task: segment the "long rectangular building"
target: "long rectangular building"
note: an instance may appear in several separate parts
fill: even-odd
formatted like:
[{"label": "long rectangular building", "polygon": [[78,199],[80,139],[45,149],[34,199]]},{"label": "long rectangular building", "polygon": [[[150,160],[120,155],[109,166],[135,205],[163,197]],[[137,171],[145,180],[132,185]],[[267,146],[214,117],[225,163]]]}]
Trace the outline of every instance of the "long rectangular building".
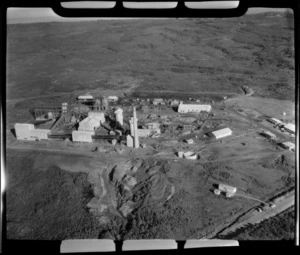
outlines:
[{"label": "long rectangular building", "polygon": [[229,128],[226,128],[222,129],[215,131],[212,132],[213,136],[217,139],[218,139],[232,135],[232,130]]},{"label": "long rectangular building", "polygon": [[183,103],[179,104],[178,111],[180,113],[196,112],[200,113],[201,112],[210,112],[212,109],[211,105],[207,105],[191,104],[181,104]]}]

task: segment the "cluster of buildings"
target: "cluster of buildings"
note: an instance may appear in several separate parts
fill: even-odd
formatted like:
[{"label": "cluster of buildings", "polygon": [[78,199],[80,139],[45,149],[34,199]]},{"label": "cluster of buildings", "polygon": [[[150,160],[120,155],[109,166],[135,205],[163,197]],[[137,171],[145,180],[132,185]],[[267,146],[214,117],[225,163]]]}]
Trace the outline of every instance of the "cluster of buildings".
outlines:
[{"label": "cluster of buildings", "polygon": [[237,188],[235,187],[224,184],[223,185],[222,183],[218,185],[218,189],[216,189],[214,190],[214,194],[219,195],[222,193],[225,193],[226,197],[230,198],[231,197],[235,195],[237,191]]},{"label": "cluster of buildings", "polygon": [[[289,123],[285,123],[275,118],[269,118],[268,121],[273,124],[277,127],[279,127],[282,132],[286,132],[293,136],[295,135],[295,124]],[[287,141],[288,142],[283,142],[279,144],[282,147],[291,151],[294,151],[295,149],[295,144],[291,142]],[[272,139],[276,139],[276,135],[268,131],[265,131],[264,133],[268,138]]]}]

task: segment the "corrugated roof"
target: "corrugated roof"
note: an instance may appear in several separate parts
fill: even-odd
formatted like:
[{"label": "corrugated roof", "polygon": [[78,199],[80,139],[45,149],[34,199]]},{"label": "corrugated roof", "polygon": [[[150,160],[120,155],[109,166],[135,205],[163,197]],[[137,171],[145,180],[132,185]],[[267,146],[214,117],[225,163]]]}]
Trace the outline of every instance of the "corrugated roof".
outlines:
[{"label": "corrugated roof", "polygon": [[285,128],[291,131],[295,132],[295,124],[289,123],[285,125],[284,128]]}]

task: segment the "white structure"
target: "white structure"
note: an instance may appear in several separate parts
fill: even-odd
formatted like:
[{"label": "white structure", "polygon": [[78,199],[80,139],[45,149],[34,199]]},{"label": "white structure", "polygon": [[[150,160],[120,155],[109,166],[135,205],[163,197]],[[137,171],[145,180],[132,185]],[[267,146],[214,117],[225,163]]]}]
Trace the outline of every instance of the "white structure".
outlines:
[{"label": "white structure", "polygon": [[85,100],[83,101],[88,100],[92,100],[95,98],[93,96],[88,93],[87,94],[78,96],[79,97],[76,99],[80,100]]},{"label": "white structure", "polygon": [[295,132],[295,124],[289,123],[285,125],[284,124],[284,129],[288,132],[294,134]]},{"label": "white structure", "polygon": [[285,142],[281,144],[283,148],[287,149],[291,151],[294,151],[295,149],[295,144],[291,142]]},{"label": "white structure", "polygon": [[165,103],[163,99],[161,98],[156,98],[154,99],[153,100],[153,105],[165,105]]},{"label": "white structure", "polygon": [[107,99],[107,101],[114,102],[118,101],[118,97],[116,96],[108,96]]},{"label": "white structure", "polygon": [[94,135],[94,132],[88,131],[73,131],[72,134],[72,138],[73,142],[92,142],[92,135]]},{"label": "white structure", "polygon": [[214,192],[215,195],[220,195],[221,193],[222,192],[218,189],[215,189]]},{"label": "white structure", "polygon": [[116,120],[116,121],[121,124],[122,127],[123,125],[123,110],[120,108],[119,108],[114,112]]},{"label": "white structure", "polygon": [[192,151],[187,151],[189,152],[185,152],[183,155],[183,157],[187,159],[196,160],[198,158],[197,154],[196,154]]},{"label": "white structure", "polygon": [[199,113],[204,111],[205,112],[210,112],[212,109],[211,105],[207,105],[193,104],[186,104],[180,103],[178,108],[178,112],[180,113],[197,112]]},{"label": "white structure", "polygon": [[130,125],[130,134],[133,138],[134,134],[134,123],[133,125],[134,121],[133,123],[133,117],[131,117],[129,121]]},{"label": "white structure", "polygon": [[103,112],[89,112],[88,115],[88,117],[83,120],[80,123],[79,121],[79,126],[78,131],[93,131],[98,128],[101,124],[105,122],[105,117]]},{"label": "white structure", "polygon": [[177,154],[179,158],[183,158],[184,151],[183,153],[183,151],[179,151]]},{"label": "white structure", "polygon": [[235,193],[230,192],[226,192],[226,197],[229,198],[233,196],[234,196]]},{"label": "white structure", "polygon": [[194,144],[194,140],[192,139],[189,139],[185,140],[187,144]]},{"label": "white structure", "polygon": [[127,147],[133,147],[133,137],[131,135],[127,135],[126,138]]},{"label": "white structure", "polygon": [[35,129],[33,124],[24,124],[16,123],[15,126],[16,138],[19,140],[28,140],[32,141],[39,140],[48,140],[48,135],[50,132],[50,130],[46,129]]},{"label": "white structure", "polygon": [[222,191],[227,193],[227,192],[235,194],[237,190],[237,189],[238,188],[234,187],[224,184],[219,184],[218,187],[218,189]]},{"label": "white structure", "polygon": [[137,123],[136,109],[137,108],[133,107],[133,129],[134,133],[133,131],[134,135],[134,148],[139,148],[140,144],[139,143],[139,137]]},{"label": "white structure", "polygon": [[220,130],[214,131],[211,133],[216,137],[214,138],[218,139],[232,135],[232,130],[229,128],[225,128]]},{"label": "white structure", "polygon": [[275,118],[271,118],[267,120],[273,124],[279,125],[283,124],[282,121],[279,120]]},{"label": "white structure", "polygon": [[268,131],[264,131],[263,134],[267,137],[271,139],[275,139],[276,137],[276,135]]}]

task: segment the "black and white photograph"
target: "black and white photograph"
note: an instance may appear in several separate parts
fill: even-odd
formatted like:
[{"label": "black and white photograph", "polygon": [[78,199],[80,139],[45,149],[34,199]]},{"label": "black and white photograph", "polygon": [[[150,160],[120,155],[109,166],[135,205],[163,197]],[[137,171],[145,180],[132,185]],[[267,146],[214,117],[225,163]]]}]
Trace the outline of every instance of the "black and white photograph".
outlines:
[{"label": "black and white photograph", "polygon": [[125,18],[121,17],[109,18],[60,17],[50,8],[15,8],[7,8],[6,71],[6,165],[5,169],[6,209],[6,238],[13,240],[67,240],[78,239],[143,240],[230,240],[245,241],[295,240],[296,131],[294,16],[293,10],[288,8],[251,8],[241,17]]}]

